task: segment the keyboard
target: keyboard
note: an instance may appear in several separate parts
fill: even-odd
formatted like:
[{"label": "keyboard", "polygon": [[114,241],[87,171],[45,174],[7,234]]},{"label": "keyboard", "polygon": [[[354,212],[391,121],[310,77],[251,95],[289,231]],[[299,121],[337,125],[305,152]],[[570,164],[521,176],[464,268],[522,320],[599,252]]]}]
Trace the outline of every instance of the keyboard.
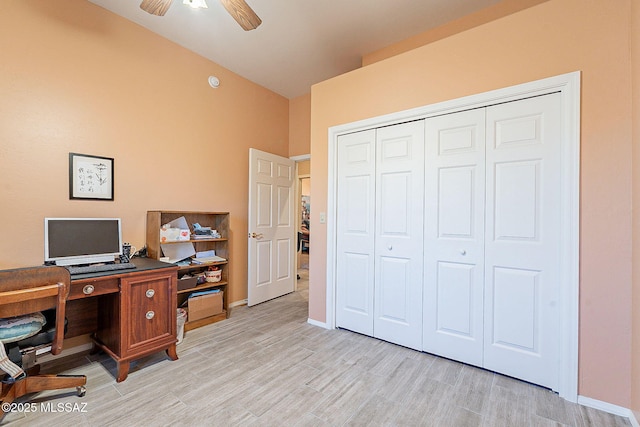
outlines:
[{"label": "keyboard", "polygon": [[72,276],[73,275],[85,274],[94,273],[105,272],[123,270],[136,268],[135,264],[131,263],[114,263],[112,264],[98,264],[82,266],[65,266]]}]

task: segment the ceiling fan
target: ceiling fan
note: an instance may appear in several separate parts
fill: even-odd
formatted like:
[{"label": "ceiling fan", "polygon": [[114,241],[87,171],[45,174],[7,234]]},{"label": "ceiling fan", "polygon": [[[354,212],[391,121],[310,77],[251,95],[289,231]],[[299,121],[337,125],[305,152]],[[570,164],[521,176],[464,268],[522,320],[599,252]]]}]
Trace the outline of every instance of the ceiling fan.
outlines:
[{"label": "ceiling fan", "polygon": [[[253,30],[259,26],[262,22],[258,16],[244,0],[220,0],[222,4],[228,12],[240,25],[245,31]],[[143,0],[139,7],[143,10],[153,15],[162,16],[167,12],[173,0]]]}]

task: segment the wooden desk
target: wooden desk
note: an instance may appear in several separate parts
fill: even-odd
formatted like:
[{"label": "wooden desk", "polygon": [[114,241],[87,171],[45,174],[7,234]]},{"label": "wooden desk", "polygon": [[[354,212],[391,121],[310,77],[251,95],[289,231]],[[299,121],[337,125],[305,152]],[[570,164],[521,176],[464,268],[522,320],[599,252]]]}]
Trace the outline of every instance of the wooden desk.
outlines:
[{"label": "wooden desk", "polygon": [[137,269],[97,273],[72,276],[71,287],[67,307],[68,328],[66,337],[92,333],[92,338],[96,346],[103,350],[117,362],[117,382],[127,379],[130,361],[164,349],[172,360],[177,360],[176,345],[176,314],[177,266],[146,258],[132,258]]}]

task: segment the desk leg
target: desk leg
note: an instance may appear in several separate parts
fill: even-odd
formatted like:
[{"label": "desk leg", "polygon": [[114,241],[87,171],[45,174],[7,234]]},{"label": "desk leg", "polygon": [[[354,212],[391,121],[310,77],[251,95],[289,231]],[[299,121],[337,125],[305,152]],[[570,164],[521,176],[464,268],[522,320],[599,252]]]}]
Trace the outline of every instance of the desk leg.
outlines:
[{"label": "desk leg", "polygon": [[125,380],[127,378],[129,371],[130,366],[130,362],[128,361],[118,361],[117,364],[117,382],[121,382]]},{"label": "desk leg", "polygon": [[167,355],[173,360],[178,360],[178,358],[176,350],[176,344],[171,344],[166,350]]},{"label": "desk leg", "polygon": [[91,348],[89,353],[90,355],[94,355],[98,353],[100,350],[100,348],[96,343],[94,339],[92,342],[92,348]]}]

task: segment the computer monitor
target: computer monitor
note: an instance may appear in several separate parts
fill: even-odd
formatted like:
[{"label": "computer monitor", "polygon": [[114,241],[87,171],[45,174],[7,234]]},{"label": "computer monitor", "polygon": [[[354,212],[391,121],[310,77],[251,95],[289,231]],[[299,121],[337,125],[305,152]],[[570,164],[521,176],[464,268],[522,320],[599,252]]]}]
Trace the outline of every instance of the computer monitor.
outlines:
[{"label": "computer monitor", "polygon": [[92,264],[96,263],[113,262],[122,252],[121,222],[120,218],[44,218],[44,257],[46,263],[64,266],[69,265]]}]

